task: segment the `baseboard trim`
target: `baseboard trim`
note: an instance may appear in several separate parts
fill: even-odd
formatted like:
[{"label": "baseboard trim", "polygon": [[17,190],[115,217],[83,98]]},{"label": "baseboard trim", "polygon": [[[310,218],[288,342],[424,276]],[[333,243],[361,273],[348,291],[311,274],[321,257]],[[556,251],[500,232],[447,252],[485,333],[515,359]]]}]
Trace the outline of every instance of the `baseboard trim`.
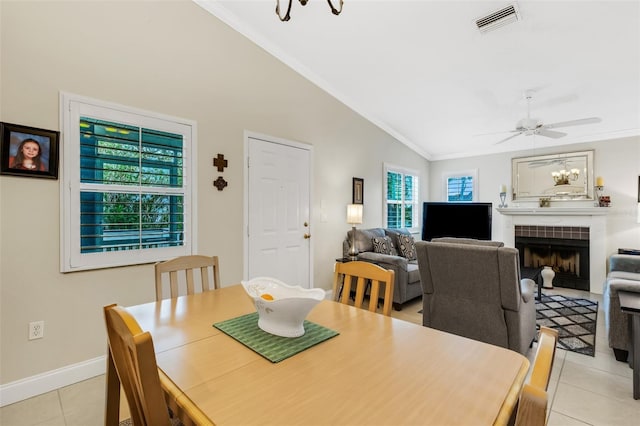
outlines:
[{"label": "baseboard trim", "polygon": [[9,383],[0,386],[0,407],[11,404],[66,386],[104,374],[106,370],[106,355],[78,363]]}]

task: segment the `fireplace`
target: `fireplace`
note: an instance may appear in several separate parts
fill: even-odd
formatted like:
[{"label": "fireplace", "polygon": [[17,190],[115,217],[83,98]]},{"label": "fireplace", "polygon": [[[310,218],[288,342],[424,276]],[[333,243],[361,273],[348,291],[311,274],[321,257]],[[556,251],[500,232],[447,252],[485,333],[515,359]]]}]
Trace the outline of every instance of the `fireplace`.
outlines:
[{"label": "fireplace", "polygon": [[[528,207],[516,205],[512,207],[497,209],[502,223],[502,234],[493,238],[501,238],[506,247],[515,247],[515,226],[529,227],[529,236],[531,236],[531,227],[536,226],[544,228],[544,238],[575,239],[583,239],[588,238],[589,244],[587,260],[589,267],[588,277],[590,284],[590,293],[602,294],[604,282],[606,278],[606,263],[608,256],[606,237],[606,215],[610,212],[610,208],[590,207],[579,202],[566,202],[571,205],[564,206],[557,202],[558,207]],[[586,256],[580,256],[581,268]],[[568,228],[560,231],[557,227]],[[556,235],[557,230],[562,233]]]},{"label": "fireplace", "polygon": [[590,272],[589,227],[559,226],[537,226],[515,225],[515,247],[520,251],[520,258],[521,268],[539,268],[545,266],[551,266],[555,273],[553,281],[553,286],[590,291]]}]

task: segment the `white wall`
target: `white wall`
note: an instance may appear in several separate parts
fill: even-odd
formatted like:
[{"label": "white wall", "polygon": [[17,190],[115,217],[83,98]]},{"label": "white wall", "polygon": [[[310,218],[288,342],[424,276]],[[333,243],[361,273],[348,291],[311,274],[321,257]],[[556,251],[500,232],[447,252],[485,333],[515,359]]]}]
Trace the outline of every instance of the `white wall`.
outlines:
[{"label": "white wall", "polygon": [[[450,173],[477,168],[480,191],[478,201],[493,202],[495,208],[499,203],[499,189],[501,184],[506,184],[511,189],[511,159],[515,157],[587,150],[595,149],[594,160],[594,175],[603,177],[605,181],[604,195],[610,195],[612,204],[607,215],[607,241],[606,253],[612,254],[622,247],[640,248],[640,226],[637,222],[638,212],[638,176],[640,176],[640,137],[626,138],[560,146],[532,151],[520,151],[491,155],[430,162],[430,192],[432,201],[443,201],[443,191],[442,176]],[[493,239],[502,240],[502,215],[494,210],[492,227]],[[593,202],[571,201],[561,204],[565,206],[589,205],[593,207]],[[560,206],[560,202],[552,202],[552,206]],[[512,207],[515,204],[508,200]]]},{"label": "white wall", "polygon": [[[341,256],[342,240],[350,225],[346,224],[346,206],[351,200],[351,177],[364,177],[365,228],[382,225],[382,165],[384,161],[420,171],[424,183],[428,175],[428,162],[242,37],[189,0],[165,2],[87,2],[50,0],[41,2],[0,2],[0,121],[59,130],[59,90],[194,120],[198,123],[198,231],[199,253],[220,256],[222,285],[237,283],[242,279],[243,137],[245,130],[314,145],[314,196],[311,225],[316,287],[330,288],[334,258]],[[59,273],[59,181],[7,176],[0,176],[0,386],[102,356],[107,348],[101,307],[116,302],[125,306],[154,300],[153,265],[147,265],[63,274]],[[221,193],[211,183],[219,175],[212,165],[212,159],[220,152],[230,161],[222,176],[230,183]],[[45,320],[45,338],[27,341],[27,324],[36,320]],[[320,221],[321,203],[328,220]],[[429,188],[423,184],[423,200]]]}]

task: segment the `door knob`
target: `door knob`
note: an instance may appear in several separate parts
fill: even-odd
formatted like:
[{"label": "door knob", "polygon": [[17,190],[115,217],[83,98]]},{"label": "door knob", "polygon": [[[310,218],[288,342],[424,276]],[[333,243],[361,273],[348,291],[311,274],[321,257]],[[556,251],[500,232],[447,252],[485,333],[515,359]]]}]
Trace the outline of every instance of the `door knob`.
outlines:
[{"label": "door knob", "polygon": [[304,237],[304,239],[310,239],[311,237],[311,235],[310,234],[306,234],[305,232]]}]

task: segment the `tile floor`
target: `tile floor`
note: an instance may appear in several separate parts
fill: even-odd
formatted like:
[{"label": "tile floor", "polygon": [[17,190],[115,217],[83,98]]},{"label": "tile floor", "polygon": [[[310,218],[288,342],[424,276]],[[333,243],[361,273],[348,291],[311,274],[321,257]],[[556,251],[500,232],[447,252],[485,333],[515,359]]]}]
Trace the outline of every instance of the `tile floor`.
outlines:
[{"label": "tile floor", "polygon": [[[616,361],[612,352],[608,347],[604,324],[604,315],[601,309],[602,296],[598,295],[557,288],[554,292],[574,297],[583,297],[598,301],[600,306],[596,337],[596,357],[591,357],[561,350],[557,352],[549,388],[550,402],[549,426],[593,425],[617,426],[640,424],[640,400],[632,399],[632,371],[626,364]],[[99,376],[94,378],[7,406],[0,409],[0,425],[5,426],[90,426],[103,424],[104,402],[104,376]],[[400,312],[394,311],[393,316],[405,320],[421,323],[421,317],[416,313],[421,307],[420,301],[408,305]],[[535,352],[535,347],[529,356],[531,360]]]}]

